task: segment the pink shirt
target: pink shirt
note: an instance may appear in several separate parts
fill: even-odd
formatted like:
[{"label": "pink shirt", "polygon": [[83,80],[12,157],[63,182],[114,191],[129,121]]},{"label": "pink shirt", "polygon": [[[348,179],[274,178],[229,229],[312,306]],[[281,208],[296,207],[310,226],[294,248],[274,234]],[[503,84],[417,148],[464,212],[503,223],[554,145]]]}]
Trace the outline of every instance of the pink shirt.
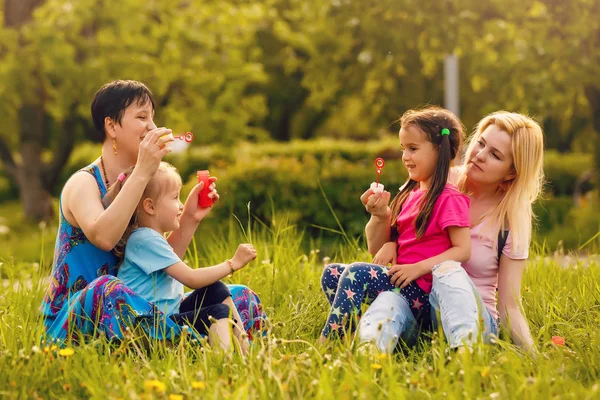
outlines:
[{"label": "pink shirt", "polygon": [[[469,210],[469,197],[463,194],[454,186],[447,183],[435,204],[425,233],[420,239],[416,238],[415,220],[420,210],[420,204],[427,191],[416,189],[410,193],[401,210],[397,220],[397,225],[399,236],[397,241],[398,247],[397,264],[413,264],[438,255],[450,249],[452,245],[447,228],[451,226],[464,227],[470,227]],[[415,281],[425,292],[430,293],[432,285],[432,274],[426,274]]]},{"label": "pink shirt", "polygon": [[[498,319],[498,313],[496,303],[496,292],[498,281],[499,262],[497,250],[494,250],[494,243],[497,239],[498,234],[487,233],[485,227],[486,219],[471,229],[471,257],[468,262],[462,265],[475,285],[485,305],[494,318]],[[512,236],[509,232],[502,254],[512,259],[521,260],[528,258],[528,248],[519,254],[512,250]]]}]

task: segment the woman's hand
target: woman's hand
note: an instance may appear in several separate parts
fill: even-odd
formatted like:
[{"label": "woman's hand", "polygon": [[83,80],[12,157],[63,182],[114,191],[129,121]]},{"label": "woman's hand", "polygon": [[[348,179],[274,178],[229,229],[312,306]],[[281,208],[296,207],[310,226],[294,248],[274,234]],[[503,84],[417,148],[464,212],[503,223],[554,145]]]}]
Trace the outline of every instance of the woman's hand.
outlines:
[{"label": "woman's hand", "polygon": [[386,191],[374,193],[372,189],[369,189],[363,193],[360,198],[362,203],[365,207],[366,211],[370,213],[372,216],[381,218],[382,219],[387,219],[391,213],[391,209],[388,205],[391,197],[390,193]]},{"label": "woman's hand", "polygon": [[151,179],[156,172],[163,157],[172,150],[166,145],[174,140],[170,129],[163,128],[157,128],[148,132],[141,142],[139,147],[138,156],[134,171],[141,175],[145,179]]},{"label": "woman's hand", "polygon": [[393,264],[396,262],[397,254],[397,243],[393,242],[386,242],[381,248],[374,257],[373,262],[375,264],[386,266],[389,264]]},{"label": "woman's hand", "polygon": [[415,263],[417,264],[394,265],[388,270],[387,274],[392,276],[390,280],[393,285],[397,287],[404,288],[410,284],[413,281],[428,273],[431,273],[431,270],[429,270],[420,263]]},{"label": "woman's hand", "polygon": [[[199,207],[199,195],[204,186],[204,182],[201,182],[194,186],[187,198],[184,207],[182,219],[188,219],[197,224],[205,218],[212,209],[213,206],[208,207],[205,208]],[[209,180],[210,183],[208,197],[213,199],[213,205],[220,199],[217,192],[215,183],[217,179],[216,177],[210,177]]]}]

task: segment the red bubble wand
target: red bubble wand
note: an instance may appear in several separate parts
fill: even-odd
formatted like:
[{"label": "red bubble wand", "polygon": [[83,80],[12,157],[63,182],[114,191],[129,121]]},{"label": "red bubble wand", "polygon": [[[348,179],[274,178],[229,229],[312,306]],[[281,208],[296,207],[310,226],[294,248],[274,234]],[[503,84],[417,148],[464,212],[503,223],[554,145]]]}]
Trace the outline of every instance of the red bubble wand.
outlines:
[{"label": "red bubble wand", "polygon": [[181,140],[185,140],[185,142],[190,143],[193,141],[194,137],[193,133],[192,132],[188,132],[184,135],[176,136],[173,138]]}]

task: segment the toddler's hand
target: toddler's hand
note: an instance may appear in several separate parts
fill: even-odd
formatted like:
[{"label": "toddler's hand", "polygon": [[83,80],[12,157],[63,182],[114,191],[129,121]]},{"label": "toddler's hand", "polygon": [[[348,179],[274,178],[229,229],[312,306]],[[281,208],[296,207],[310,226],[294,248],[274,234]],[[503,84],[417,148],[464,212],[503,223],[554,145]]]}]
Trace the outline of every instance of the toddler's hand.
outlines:
[{"label": "toddler's hand", "polygon": [[256,250],[252,244],[240,244],[237,249],[235,254],[231,261],[232,261],[234,270],[238,270],[246,266],[250,261],[254,260],[257,256]]}]

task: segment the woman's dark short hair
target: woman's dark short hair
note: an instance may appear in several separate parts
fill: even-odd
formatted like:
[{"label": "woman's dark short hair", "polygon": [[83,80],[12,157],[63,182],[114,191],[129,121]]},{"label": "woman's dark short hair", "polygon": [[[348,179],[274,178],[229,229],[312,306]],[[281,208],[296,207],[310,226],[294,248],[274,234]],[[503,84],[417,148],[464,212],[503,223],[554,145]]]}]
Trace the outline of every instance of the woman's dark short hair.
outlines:
[{"label": "woman's dark short hair", "polygon": [[154,110],[155,104],[151,91],[141,82],[130,80],[117,80],[106,84],[96,92],[91,104],[91,112],[95,131],[92,135],[92,140],[99,142],[103,142],[106,138],[105,125],[105,118],[109,117],[117,123],[120,123],[127,107],[136,102],[141,105],[146,104],[149,100]]}]

